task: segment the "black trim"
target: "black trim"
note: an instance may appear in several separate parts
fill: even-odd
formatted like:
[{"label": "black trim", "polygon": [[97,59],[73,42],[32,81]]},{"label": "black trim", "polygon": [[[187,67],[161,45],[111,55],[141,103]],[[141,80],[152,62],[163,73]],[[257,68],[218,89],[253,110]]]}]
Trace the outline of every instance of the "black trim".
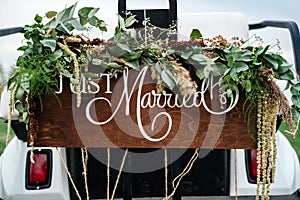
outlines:
[{"label": "black trim", "polygon": [[[177,23],[177,0],[169,0],[169,9],[154,9],[156,10],[150,9],[146,9],[147,16],[145,16],[150,18],[150,23],[154,25],[155,26],[163,28],[168,28],[172,24]],[[126,11],[130,11],[132,14],[136,15],[138,22],[133,25],[134,28],[139,28],[143,27],[142,21],[143,23],[144,19],[144,10],[127,10],[126,4],[126,0],[119,0],[118,3],[118,12],[122,17],[126,17],[125,16]]]},{"label": "black trim", "polygon": [[49,188],[51,186],[52,176],[53,161],[52,150],[50,149],[42,149],[40,150],[34,150],[33,154],[46,154],[48,158],[48,175],[46,184],[35,186],[30,185],[29,183],[29,179],[30,161],[30,156],[31,152],[29,151],[27,152],[26,163],[25,181],[25,188],[28,190],[37,190]]},{"label": "black trim", "polygon": [[22,27],[14,27],[12,28],[6,28],[0,29],[0,37],[13,34],[18,33],[24,33],[24,28]]},{"label": "black trim", "polygon": [[13,120],[11,123],[11,126],[14,132],[18,139],[22,141],[27,142],[27,133],[26,124],[23,122],[21,122],[17,120]]},{"label": "black trim", "polygon": [[[80,148],[66,148],[67,160],[67,162],[68,168],[74,182],[77,187],[80,196],[84,196],[85,194],[84,178],[82,175],[83,168],[82,167],[81,152]],[[77,200],[78,198],[76,192],[73,187],[70,179],[68,179],[69,181],[69,187],[70,199],[73,200]],[[92,170],[88,169],[89,174],[92,172],[90,171]],[[91,161],[90,157],[88,163],[92,162]]]},{"label": "black trim", "polygon": [[300,74],[300,37],[299,30],[297,24],[293,21],[277,21],[267,20],[259,23],[251,24],[249,26],[250,31],[251,30],[263,28],[267,27],[284,28],[289,30],[292,42],[293,49],[295,62],[296,69],[298,74]]},{"label": "black trim", "polygon": [[251,176],[250,169],[250,165],[249,167],[251,160],[251,149],[248,149],[244,151],[245,153],[245,160],[246,170],[247,178],[248,182],[252,184],[256,184],[257,183],[257,179],[256,178]]}]

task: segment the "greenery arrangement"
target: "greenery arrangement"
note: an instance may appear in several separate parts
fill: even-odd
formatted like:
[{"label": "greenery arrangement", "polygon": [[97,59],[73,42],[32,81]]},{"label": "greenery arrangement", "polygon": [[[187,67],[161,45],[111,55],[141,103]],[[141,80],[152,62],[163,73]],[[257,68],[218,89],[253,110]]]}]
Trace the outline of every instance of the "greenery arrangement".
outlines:
[{"label": "greenery arrangement", "polygon": [[[85,7],[78,10],[78,16],[75,16],[76,3],[60,12],[49,11],[44,18],[37,14],[34,25],[25,25],[25,38],[27,43],[19,48],[24,53],[18,58],[14,72],[9,76],[8,87],[11,91],[10,105],[11,111],[15,108],[22,114],[21,118],[27,124],[30,146],[34,145],[38,124],[32,112],[31,99],[40,99],[45,94],[55,94],[59,87],[58,78],[61,75],[69,80],[75,87],[77,98],[77,106],[80,106],[81,81],[98,77],[94,74],[87,71],[89,63],[104,68],[110,72],[112,76],[116,76],[126,68],[140,70],[142,66],[147,65],[151,67],[151,77],[157,81],[157,91],[162,93],[166,88],[179,91],[183,96],[196,94],[198,87],[197,83],[205,78],[214,77],[219,77],[222,84],[221,91],[226,93],[228,98],[232,98],[235,91],[243,92],[251,106],[245,108],[245,113],[256,108],[257,120],[258,179],[257,196],[259,196],[259,185],[263,184],[261,195],[267,198],[271,183],[270,176],[274,174],[276,159],[276,133],[277,116],[281,115],[283,120],[290,128],[290,133],[294,136],[299,128],[300,110],[300,83],[295,76],[290,65],[280,54],[272,52],[272,46],[252,46],[246,41],[236,38],[228,40],[220,36],[210,39],[203,38],[199,30],[192,30],[190,41],[178,41],[170,39],[177,34],[173,27],[166,30],[162,30],[157,34],[152,28],[146,33],[130,28],[136,21],[135,16],[129,15],[125,18],[119,16],[119,26],[115,28],[115,33],[110,40],[106,41],[97,38],[90,40],[83,34],[93,28],[106,32],[106,25],[104,21],[95,16],[99,8]],[[291,91],[293,105],[289,106],[289,102],[274,81],[283,80],[287,82],[286,89]],[[45,17],[49,22],[43,23]],[[11,122],[11,116],[9,116],[9,127]],[[147,27],[152,26],[146,21]],[[166,38],[159,40],[160,37]]]}]

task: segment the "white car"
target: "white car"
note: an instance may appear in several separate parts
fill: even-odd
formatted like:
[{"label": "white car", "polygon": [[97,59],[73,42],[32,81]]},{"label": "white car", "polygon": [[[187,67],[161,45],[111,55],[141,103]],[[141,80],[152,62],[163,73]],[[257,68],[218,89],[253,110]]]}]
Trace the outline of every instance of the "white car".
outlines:
[{"label": "white car", "polygon": [[[30,163],[30,149],[27,145],[26,136],[22,131],[25,127],[24,123],[14,120],[13,127],[18,137],[14,137],[7,146],[0,158],[0,199],[7,200],[33,200],[37,199],[50,200],[64,200],[77,199],[78,192],[85,200],[85,183],[82,175],[81,150],[74,148],[35,148],[35,164]],[[172,199],[179,199],[183,196],[192,196],[196,199],[231,199],[237,195],[240,199],[252,199],[256,194],[256,161],[255,150],[201,150],[200,155],[193,169],[182,182],[179,190]],[[248,18],[243,14],[235,12],[214,12],[204,13],[194,12],[195,6],[202,6],[196,2],[178,0],[178,8],[177,12],[179,37],[188,36],[191,29],[201,26],[203,37],[209,37],[221,34],[226,37],[237,36],[244,38],[249,38]],[[297,199],[297,192],[300,187],[300,170],[299,161],[295,151],[282,133],[277,132],[277,148],[278,146],[275,180],[271,187],[270,195],[276,199],[286,198]],[[146,173],[134,173],[138,167],[136,163],[142,161],[135,160],[133,152],[126,163],[119,187],[116,193],[116,197],[126,199],[137,198],[164,197],[164,170],[160,169]],[[106,199],[106,167],[97,156],[106,157],[106,149],[89,149],[88,171],[89,199]],[[86,5],[103,7],[100,12],[107,23],[112,27],[117,24],[117,18],[114,13],[118,13],[118,1],[107,1],[99,3],[95,1],[87,1],[84,3],[79,1],[79,6]],[[143,1],[131,0],[126,9],[130,10],[143,9],[168,9],[169,5],[167,1]],[[45,1],[35,6],[36,13],[49,10],[52,5],[54,10],[58,10],[65,5],[65,1],[50,1]],[[6,90],[1,95],[0,118],[7,119],[9,107],[8,108],[9,95]],[[169,166],[170,173],[172,178],[181,171],[182,165],[185,161],[184,155]],[[192,150],[183,151],[178,149],[174,149],[169,152],[171,158],[181,153],[188,157],[192,154]],[[27,4],[34,5],[37,1],[19,1],[19,6]],[[256,26],[262,26],[277,25],[272,20]],[[29,19],[22,19],[22,23],[31,23],[32,13]],[[111,170],[111,177],[115,177],[118,170]],[[112,154],[119,159],[121,153],[117,151]],[[299,40],[299,30],[294,36]],[[5,6],[10,7],[9,2],[5,1]],[[216,23],[220,26],[210,26]],[[23,29],[16,29],[17,33]],[[72,175],[72,182],[68,177]],[[75,185],[78,191],[73,190]],[[298,48],[295,53],[300,53]],[[171,4],[177,1],[169,1]],[[18,44],[19,40],[13,42]],[[111,35],[112,31],[106,34]],[[17,111],[14,115],[18,115]]]}]

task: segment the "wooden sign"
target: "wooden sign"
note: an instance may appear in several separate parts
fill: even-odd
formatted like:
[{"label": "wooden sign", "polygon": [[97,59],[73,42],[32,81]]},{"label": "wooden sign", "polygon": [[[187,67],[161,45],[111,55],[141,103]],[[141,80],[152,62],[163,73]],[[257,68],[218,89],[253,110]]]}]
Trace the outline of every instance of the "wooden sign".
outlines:
[{"label": "wooden sign", "polygon": [[61,107],[54,96],[43,96],[43,112],[36,110],[36,118],[39,124],[39,129],[35,146],[87,147],[146,148],[217,148],[226,149],[231,148],[256,148],[255,134],[255,123],[255,113],[246,116],[254,116],[254,119],[248,119],[243,113],[244,97],[237,93],[233,99],[226,98],[224,94],[220,93],[218,85],[214,79],[204,80],[199,86],[197,95],[182,96],[175,91],[157,92],[155,83],[151,78],[147,65],[141,71],[127,70],[118,78],[111,78],[106,74],[99,74],[99,82],[86,81],[82,87],[80,108],[76,106],[77,97],[66,82],[63,82],[63,90],[58,92],[58,96],[61,102]]}]

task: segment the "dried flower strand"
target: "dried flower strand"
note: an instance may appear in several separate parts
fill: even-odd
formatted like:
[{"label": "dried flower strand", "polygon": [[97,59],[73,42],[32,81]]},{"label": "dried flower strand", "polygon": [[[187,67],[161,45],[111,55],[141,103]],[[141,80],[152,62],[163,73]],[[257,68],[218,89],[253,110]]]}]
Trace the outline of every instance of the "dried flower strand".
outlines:
[{"label": "dried flower strand", "polygon": [[77,107],[80,107],[81,101],[80,81],[80,75],[79,64],[75,53],[71,51],[66,43],[66,41],[64,41],[64,44],[63,44],[59,42],[57,43],[59,47],[63,50],[69,55],[70,55],[73,61],[74,67],[74,77],[76,81],[75,85],[75,89],[77,97]]}]

